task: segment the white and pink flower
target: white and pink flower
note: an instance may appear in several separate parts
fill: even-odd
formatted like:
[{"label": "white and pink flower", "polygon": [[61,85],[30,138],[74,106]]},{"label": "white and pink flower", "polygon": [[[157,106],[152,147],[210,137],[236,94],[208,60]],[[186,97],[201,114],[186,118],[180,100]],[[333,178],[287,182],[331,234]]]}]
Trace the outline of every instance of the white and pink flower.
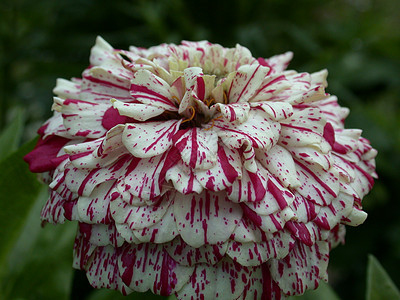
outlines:
[{"label": "white and pink flower", "polygon": [[345,225],[357,226],[365,221],[366,213],[362,211],[361,200],[372,188],[375,172],[374,159],[376,152],[358,130],[344,128],[344,121],[349,111],[339,106],[336,97],[325,93],[327,71],[310,74],[285,69],[293,56],[290,52],[267,59],[253,58],[249,50],[239,45],[230,49],[207,42],[184,42],[180,45],[165,44],[147,49],[132,47],[127,51],[114,49],[100,37],[90,55],[90,65],[79,79],[57,81],[53,106],[54,114],[39,131],[40,139],[35,149],[25,157],[33,172],[42,173],[42,179],[50,186],[50,196],[42,212],[42,220],[52,223],[76,220],[79,224],[74,250],[74,267],[85,271],[92,286],[118,289],[123,293],[151,291],[161,295],[175,294],[178,299],[280,299],[316,288],[320,280],[327,280],[327,268],[330,249],[344,240]]}]

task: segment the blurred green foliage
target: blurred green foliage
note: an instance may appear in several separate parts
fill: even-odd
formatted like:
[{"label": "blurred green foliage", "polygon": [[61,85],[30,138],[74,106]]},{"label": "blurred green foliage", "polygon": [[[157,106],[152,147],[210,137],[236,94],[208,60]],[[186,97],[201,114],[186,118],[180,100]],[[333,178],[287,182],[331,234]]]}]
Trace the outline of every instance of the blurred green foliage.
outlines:
[{"label": "blurred green foliage", "polygon": [[25,111],[25,128],[23,132],[22,143],[33,138],[41,123],[51,114],[52,92],[57,77],[79,77],[82,71],[88,64],[89,51],[97,35],[101,35],[116,48],[126,48],[130,45],[147,47],[165,42],[179,43],[181,39],[194,40],[206,39],[229,47],[239,43],[249,48],[255,56],[267,57],[290,50],[294,52],[294,59],[290,67],[300,71],[314,72],[324,68],[329,70],[329,92],[338,96],[341,104],[350,108],[351,113],[346,123],[347,128],[363,128],[363,134],[379,152],[376,162],[379,178],[374,189],[364,200],[365,210],[370,214],[366,223],[357,228],[348,228],[346,246],[340,246],[331,253],[330,272],[330,283],[342,299],[364,299],[367,253],[373,253],[388,272],[396,285],[400,287],[400,227],[398,189],[400,162],[400,29],[400,13],[397,0],[351,0],[329,1],[308,0],[288,1],[232,0],[228,1],[142,0],[137,1],[119,0],[35,0],[1,0],[0,8],[0,131],[17,118],[21,109]]}]

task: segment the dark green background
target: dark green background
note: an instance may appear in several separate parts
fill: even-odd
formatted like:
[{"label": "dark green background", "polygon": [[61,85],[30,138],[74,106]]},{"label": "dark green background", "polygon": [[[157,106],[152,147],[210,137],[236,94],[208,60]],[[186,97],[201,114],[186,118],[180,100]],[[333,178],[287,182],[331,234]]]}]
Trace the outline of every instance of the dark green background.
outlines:
[{"label": "dark green background", "polygon": [[357,228],[348,228],[346,243],[331,252],[330,272],[330,283],[342,299],[364,299],[365,279],[368,253],[374,254],[386,269],[396,284],[400,286],[400,201],[399,196],[400,140],[400,116],[399,112],[400,90],[400,15],[397,0],[300,1],[263,1],[249,0],[215,1],[189,1],[179,0],[163,1],[83,0],[2,0],[0,4],[0,131],[12,120],[22,106],[25,113],[25,126],[22,142],[31,139],[42,122],[51,115],[52,92],[56,78],[79,77],[82,71],[88,64],[89,51],[97,35],[101,35],[116,48],[126,48],[130,45],[147,47],[165,42],[179,43],[181,39],[192,40],[204,39],[230,47],[239,43],[249,48],[255,57],[267,57],[290,50],[294,52],[294,58],[290,67],[300,71],[314,72],[324,68],[329,69],[328,92],[338,96],[341,105],[351,108],[351,113],[346,122],[346,128],[363,128],[363,134],[379,152],[376,162],[379,178],[372,192],[364,200],[364,206],[369,215],[366,223]]}]

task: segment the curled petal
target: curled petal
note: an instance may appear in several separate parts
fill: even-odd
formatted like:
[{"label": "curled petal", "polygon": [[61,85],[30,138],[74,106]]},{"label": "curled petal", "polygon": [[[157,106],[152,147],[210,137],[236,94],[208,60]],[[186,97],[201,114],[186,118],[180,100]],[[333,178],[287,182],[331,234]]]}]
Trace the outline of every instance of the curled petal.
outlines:
[{"label": "curled petal", "polygon": [[65,99],[78,99],[79,97],[81,85],[81,80],[76,79],[72,79],[71,81],[59,78],[58,78],[56,82],[56,86],[53,90],[53,93],[57,95],[59,97]]}]

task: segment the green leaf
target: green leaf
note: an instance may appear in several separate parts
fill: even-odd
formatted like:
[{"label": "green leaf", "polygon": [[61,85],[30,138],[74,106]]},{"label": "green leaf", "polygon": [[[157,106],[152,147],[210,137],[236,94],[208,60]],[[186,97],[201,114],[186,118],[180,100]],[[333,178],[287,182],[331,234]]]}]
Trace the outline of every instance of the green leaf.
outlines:
[{"label": "green leaf", "polygon": [[3,294],[4,299],[22,299],[27,300],[32,299],[50,300],[54,299],[67,300],[70,298],[70,291],[72,283],[72,276],[73,272],[72,263],[72,253],[74,237],[76,232],[76,222],[70,222],[56,226],[48,224],[43,228],[41,225],[40,212],[48,197],[47,187],[43,185],[34,205],[30,211],[24,227],[8,256],[4,268],[6,272],[6,276],[0,281],[0,295]]},{"label": "green leaf", "polygon": [[37,140],[32,140],[23,146],[18,150],[4,159],[0,163],[0,227],[1,231],[0,236],[0,272],[6,256],[19,234],[29,212],[40,190],[40,184],[37,180],[35,175],[30,172],[27,165],[22,158],[26,154],[35,146]]},{"label": "green leaf", "polygon": [[300,296],[293,296],[288,298],[288,300],[319,300],[321,299],[326,300],[340,300],[340,298],[336,295],[334,291],[328,284],[323,281],[320,281],[319,287],[315,290],[310,290]]},{"label": "green leaf", "polygon": [[5,157],[9,155],[17,149],[20,142],[23,131],[23,124],[24,120],[23,113],[22,109],[17,109],[15,116],[13,120],[0,135],[0,161],[4,159]]},{"label": "green leaf", "polygon": [[366,300],[383,300],[387,299],[394,300],[400,299],[400,292],[384,269],[378,261],[373,255],[369,255],[367,271],[367,287]]}]

